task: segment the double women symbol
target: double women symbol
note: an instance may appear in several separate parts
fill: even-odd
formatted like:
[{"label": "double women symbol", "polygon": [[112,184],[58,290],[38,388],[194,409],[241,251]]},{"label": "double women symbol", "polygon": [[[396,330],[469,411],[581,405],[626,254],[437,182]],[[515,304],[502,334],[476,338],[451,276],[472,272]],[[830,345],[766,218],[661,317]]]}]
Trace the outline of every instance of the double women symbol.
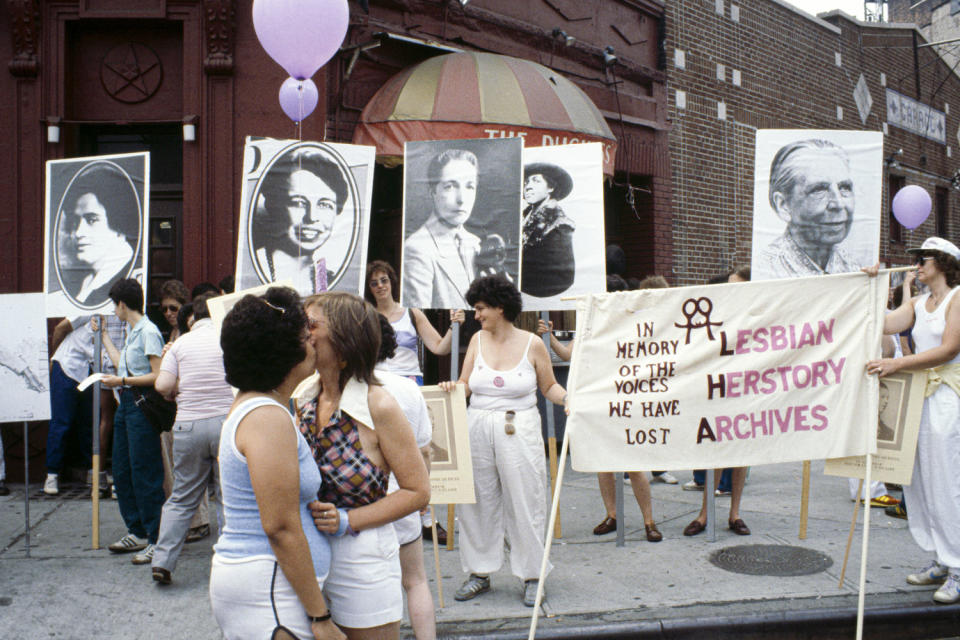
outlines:
[{"label": "double women symbol", "polygon": [[[688,323],[684,325],[675,322],[675,327],[687,329],[685,344],[689,344],[691,331],[694,329],[706,328],[709,340],[714,341],[711,326],[722,326],[723,322],[714,322],[710,320],[710,315],[712,311],[712,301],[705,297],[687,299],[682,306],[682,312]],[[703,318],[703,322],[698,323],[694,323],[694,319],[699,315]]]}]

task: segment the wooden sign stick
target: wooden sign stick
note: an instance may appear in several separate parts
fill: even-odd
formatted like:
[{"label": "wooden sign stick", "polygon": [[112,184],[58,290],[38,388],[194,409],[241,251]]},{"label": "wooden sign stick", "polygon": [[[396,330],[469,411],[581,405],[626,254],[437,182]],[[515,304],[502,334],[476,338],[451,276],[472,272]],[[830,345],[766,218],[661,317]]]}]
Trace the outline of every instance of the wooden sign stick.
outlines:
[{"label": "wooden sign stick", "polygon": [[841,571],[840,574],[838,588],[842,589],[853,537],[857,520],[858,512],[861,500],[860,498],[863,490],[864,481],[860,479],[858,484],[857,493],[857,497],[854,503],[853,513]]}]

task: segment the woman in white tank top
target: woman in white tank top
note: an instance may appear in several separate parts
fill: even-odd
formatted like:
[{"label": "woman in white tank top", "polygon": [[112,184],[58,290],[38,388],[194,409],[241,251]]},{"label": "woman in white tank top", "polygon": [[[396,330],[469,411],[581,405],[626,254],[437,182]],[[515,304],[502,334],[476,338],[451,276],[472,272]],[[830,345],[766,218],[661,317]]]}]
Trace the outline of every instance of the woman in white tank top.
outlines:
[{"label": "woman in white tank top", "polygon": [[511,571],[524,582],[523,603],[534,607],[544,543],[546,507],[545,455],[536,397],[537,388],[552,403],[566,405],[566,390],[556,381],[546,347],[534,334],[515,327],[513,323],[521,311],[521,296],[515,286],[502,277],[490,276],[475,280],[466,295],[482,328],[470,341],[459,381],[440,383],[448,392],[456,384],[463,384],[470,399],[468,418],[476,500],[476,504],[462,505],[460,512],[460,545],[461,563],[469,572],[469,577],[455,594],[456,600],[468,600],[490,589],[489,574],[500,569],[505,538],[510,542]]},{"label": "woman in white tank top", "polygon": [[[917,256],[917,279],[930,288],[929,293],[914,297],[886,316],[884,323],[884,334],[895,334],[911,328],[916,347],[915,355],[874,360],[867,364],[868,371],[883,377],[904,369],[926,369],[935,371],[942,382],[937,387],[933,377],[928,383],[919,431],[913,475],[910,485],[904,487],[910,531],[920,548],[934,553],[932,563],[906,579],[909,584],[930,585],[943,583],[933,596],[938,603],[960,603],[960,474],[956,473],[960,465],[960,299],[955,295],[960,283],[960,249],[942,238],[927,238],[919,249],[907,250]],[[905,287],[912,281],[915,272],[909,272],[905,281]]]}]

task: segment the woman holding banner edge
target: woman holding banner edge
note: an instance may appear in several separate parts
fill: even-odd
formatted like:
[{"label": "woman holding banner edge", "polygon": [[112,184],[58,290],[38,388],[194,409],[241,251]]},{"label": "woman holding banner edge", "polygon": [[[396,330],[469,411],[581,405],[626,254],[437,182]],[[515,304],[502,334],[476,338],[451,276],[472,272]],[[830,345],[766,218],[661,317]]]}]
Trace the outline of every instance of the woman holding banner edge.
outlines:
[{"label": "woman holding banner edge", "polygon": [[468,420],[473,466],[476,503],[462,505],[460,519],[461,566],[470,574],[454,596],[457,601],[469,600],[491,589],[489,574],[501,568],[504,539],[510,540],[511,571],[524,582],[522,602],[531,608],[535,603],[543,551],[546,514],[546,485],[544,447],[536,401],[537,388],[549,401],[566,407],[567,392],[556,380],[546,347],[534,334],[515,327],[513,323],[522,309],[521,294],[514,285],[501,276],[489,276],[473,280],[466,297],[481,328],[470,341],[459,380],[440,382],[441,388],[450,392],[456,384],[463,384],[470,401]]},{"label": "woman holding banner edge", "polygon": [[[905,499],[909,503],[908,520],[911,533],[921,549],[934,552],[935,556],[930,565],[905,579],[911,585],[931,585],[943,583],[933,595],[935,602],[948,604],[960,602],[960,503],[960,476],[956,473],[960,459],[960,304],[954,295],[960,284],[960,248],[943,238],[930,237],[918,248],[907,250],[917,258],[917,270],[908,274],[905,283],[912,281],[913,275],[929,288],[929,292],[909,299],[884,318],[884,334],[896,334],[911,328],[916,347],[914,355],[873,360],[867,363],[867,372],[884,377],[905,369],[928,369],[928,377],[911,484],[904,486]],[[877,275],[879,265],[863,270],[870,275]]]}]

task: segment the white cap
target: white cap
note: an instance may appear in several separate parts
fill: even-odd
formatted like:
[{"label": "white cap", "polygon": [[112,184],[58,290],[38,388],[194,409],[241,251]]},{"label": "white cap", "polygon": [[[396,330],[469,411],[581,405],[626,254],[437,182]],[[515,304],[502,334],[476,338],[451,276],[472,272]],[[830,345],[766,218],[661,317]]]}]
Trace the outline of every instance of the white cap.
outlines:
[{"label": "white cap", "polygon": [[921,247],[917,248],[907,249],[907,253],[915,254],[919,254],[931,251],[936,251],[950,255],[956,259],[960,259],[960,248],[947,240],[939,237],[929,237],[922,243]]}]

